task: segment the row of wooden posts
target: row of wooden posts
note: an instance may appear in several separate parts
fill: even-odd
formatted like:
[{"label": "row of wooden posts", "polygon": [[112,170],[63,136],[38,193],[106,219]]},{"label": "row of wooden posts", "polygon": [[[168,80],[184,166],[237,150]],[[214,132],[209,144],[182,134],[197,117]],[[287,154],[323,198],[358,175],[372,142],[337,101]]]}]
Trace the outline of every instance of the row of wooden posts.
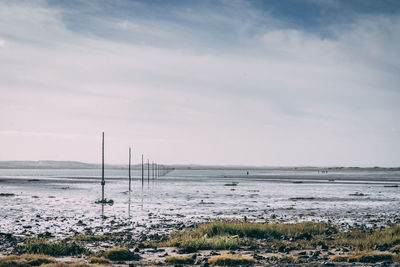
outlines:
[{"label": "row of wooden posts", "polygon": [[[150,162],[148,158],[147,160],[147,181],[150,182],[150,177],[153,179],[157,179],[161,176],[165,175],[169,170],[164,165],[160,165],[156,163],[152,162],[150,168]],[[108,202],[104,197],[105,175],[104,177],[104,131],[102,134],[102,177],[101,181],[102,191],[102,198],[100,202],[101,203],[106,203]],[[141,177],[142,185],[143,187],[145,176],[145,168],[144,157],[142,153],[141,162]],[[129,148],[129,192],[131,192],[131,148]]]}]

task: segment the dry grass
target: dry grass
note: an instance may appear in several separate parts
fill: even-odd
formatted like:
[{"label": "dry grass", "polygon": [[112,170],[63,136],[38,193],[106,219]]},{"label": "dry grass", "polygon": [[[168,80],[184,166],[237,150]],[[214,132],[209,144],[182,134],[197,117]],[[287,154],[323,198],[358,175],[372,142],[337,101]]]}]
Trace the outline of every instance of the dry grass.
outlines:
[{"label": "dry grass", "polygon": [[194,259],[188,256],[168,256],[167,258],[166,256],[165,262],[169,264],[192,264],[194,263]]},{"label": "dry grass", "polygon": [[55,262],[57,263],[52,263],[48,264],[40,265],[40,267],[103,267],[103,265],[93,264],[88,264],[84,262],[67,263],[61,262]]},{"label": "dry grass", "polygon": [[112,261],[120,261],[137,260],[139,256],[130,251],[126,248],[112,248],[104,252],[103,256],[108,259]]},{"label": "dry grass", "polygon": [[212,265],[227,266],[238,266],[236,265],[244,266],[253,265],[257,262],[254,259],[246,256],[242,256],[237,254],[223,254],[225,255],[221,255],[215,256],[213,257],[208,260],[208,263]]},{"label": "dry grass", "polygon": [[293,238],[297,240],[309,240],[314,237],[316,238],[330,231],[336,231],[324,223],[320,223],[306,222],[294,224],[272,224],[254,223],[238,221],[217,221],[206,223],[199,226],[193,230],[184,230],[171,234],[169,240],[162,242],[153,242],[146,245],[155,246],[179,247],[188,249],[192,251],[212,249],[218,250],[229,249],[236,249],[241,246],[251,245],[255,243],[251,239],[271,238],[280,239],[282,236],[286,238]]},{"label": "dry grass", "polygon": [[110,260],[109,260],[104,257],[98,257],[92,256],[94,257],[90,257],[89,260],[90,263],[105,264],[111,263],[110,262]]},{"label": "dry grass", "polygon": [[69,256],[80,255],[88,252],[88,250],[79,243],[75,241],[68,241],[62,240],[54,242],[51,242],[44,239],[28,239],[25,244],[25,252],[33,254],[44,254],[54,256]]},{"label": "dry grass", "polygon": [[217,221],[200,225],[195,231],[198,236],[236,235],[240,237],[265,238],[269,237],[276,238],[280,238],[283,236],[289,238],[308,238],[315,235],[320,235],[326,233],[331,227],[324,223],[304,222],[293,224],[275,224],[255,223],[239,221]]},{"label": "dry grass", "polygon": [[32,254],[23,254],[21,255],[10,255],[2,257],[0,257],[0,266],[3,267],[13,266],[17,267],[34,266],[39,266],[43,264],[56,262],[54,258],[45,255],[39,254],[34,255]]},{"label": "dry grass", "polygon": [[177,247],[184,248],[189,251],[203,250],[212,249],[218,250],[227,249],[237,249],[239,246],[248,244],[249,241],[241,239],[237,237],[227,236],[217,236],[211,237],[203,236],[201,237],[193,236],[191,231],[184,231],[172,235],[168,241],[155,244],[156,246]]},{"label": "dry grass", "polygon": [[371,232],[373,233],[358,230],[354,230],[346,233],[340,233],[338,243],[342,245],[352,246],[360,250],[370,250],[374,249],[383,250],[388,250],[392,247],[400,243],[400,225],[397,225],[390,228],[382,230],[378,230]]},{"label": "dry grass", "polygon": [[104,241],[112,239],[114,237],[111,235],[76,235],[72,238],[75,240],[80,241]]},{"label": "dry grass", "polygon": [[396,256],[393,254],[388,252],[374,251],[357,251],[359,252],[355,252],[345,255],[336,255],[331,258],[331,261],[338,262],[356,262],[371,263],[375,263],[385,261],[392,261],[394,260],[393,256]]}]

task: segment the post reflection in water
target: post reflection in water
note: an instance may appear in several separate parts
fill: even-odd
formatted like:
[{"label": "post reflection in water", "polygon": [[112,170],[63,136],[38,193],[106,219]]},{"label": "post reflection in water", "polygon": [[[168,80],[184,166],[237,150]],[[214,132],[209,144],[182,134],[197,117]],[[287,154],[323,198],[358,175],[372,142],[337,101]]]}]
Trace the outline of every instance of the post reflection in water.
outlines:
[{"label": "post reflection in water", "polygon": [[101,215],[102,221],[103,223],[105,218],[104,213],[104,205],[106,204],[102,203],[101,206],[102,206],[101,211]]},{"label": "post reflection in water", "polygon": [[131,218],[131,192],[129,192],[128,208],[128,218]]}]

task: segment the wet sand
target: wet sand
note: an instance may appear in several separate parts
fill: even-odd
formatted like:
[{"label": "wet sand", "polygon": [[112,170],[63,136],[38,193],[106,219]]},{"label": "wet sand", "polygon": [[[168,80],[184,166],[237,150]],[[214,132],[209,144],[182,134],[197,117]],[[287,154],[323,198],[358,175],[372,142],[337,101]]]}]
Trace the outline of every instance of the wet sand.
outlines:
[{"label": "wet sand", "polygon": [[[54,240],[69,238],[77,234],[92,235],[112,234],[118,238],[110,242],[99,242],[86,245],[93,251],[102,250],[128,242],[134,244],[151,239],[159,240],[167,237],[169,233],[186,228],[190,228],[199,223],[219,218],[232,219],[246,219],[257,222],[279,222],[290,223],[304,221],[324,221],[343,229],[358,227],[372,229],[400,223],[400,215],[398,211],[400,204],[400,188],[395,186],[399,183],[400,179],[392,173],[379,175],[378,180],[374,174],[369,173],[362,179],[357,174],[344,177],[342,174],[322,175],[295,173],[244,175],[227,173],[210,175],[191,175],[186,172],[172,172],[168,176],[142,184],[138,176],[133,179],[133,193],[126,192],[127,179],[122,176],[115,175],[107,180],[107,196],[115,200],[114,206],[95,204],[99,190],[99,177],[62,175],[56,176],[0,176],[0,193],[11,193],[15,195],[0,196],[2,204],[1,211],[3,216],[0,220],[0,253],[4,255],[14,253],[16,245],[22,244],[27,237],[44,237]],[[163,250],[141,249],[142,256],[150,261],[165,254],[174,255],[170,248]],[[260,257],[269,258],[274,256],[260,252]],[[246,254],[255,250],[242,250]],[[202,252],[202,257],[212,252]],[[274,264],[270,258],[269,263]]]}]

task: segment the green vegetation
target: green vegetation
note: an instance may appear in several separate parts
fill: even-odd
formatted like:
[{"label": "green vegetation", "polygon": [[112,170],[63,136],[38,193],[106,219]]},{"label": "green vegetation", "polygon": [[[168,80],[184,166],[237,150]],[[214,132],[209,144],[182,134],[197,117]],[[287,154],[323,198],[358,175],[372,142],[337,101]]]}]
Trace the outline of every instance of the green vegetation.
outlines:
[{"label": "green vegetation", "polygon": [[165,262],[169,264],[192,264],[194,263],[194,259],[188,256],[168,256],[167,258],[166,256]]},{"label": "green vegetation", "polygon": [[112,239],[114,237],[111,235],[76,235],[72,238],[75,240],[80,241],[104,241]]},{"label": "green vegetation", "polygon": [[340,262],[354,262],[373,263],[385,261],[391,261],[395,260],[393,258],[394,254],[386,252],[376,251],[358,251],[360,252],[355,252],[345,255],[336,255],[332,257],[331,261]]},{"label": "green vegetation", "polygon": [[363,231],[356,229],[349,232],[343,233],[338,233],[338,241],[337,241],[339,245],[344,245],[353,247],[359,250],[370,250],[375,249],[382,250],[388,250],[396,245],[400,244],[400,225],[397,225],[390,228],[382,230],[376,230],[372,232]]},{"label": "green vegetation", "polygon": [[17,267],[38,266],[48,263],[52,263],[56,262],[54,258],[45,255],[39,254],[34,255],[30,254],[24,254],[20,255],[12,255],[1,257],[0,258],[0,267],[13,266]]},{"label": "green vegetation", "polygon": [[94,257],[94,256],[90,258],[89,261],[91,263],[106,264],[110,263],[110,261],[104,257]]},{"label": "green vegetation", "polygon": [[[334,261],[355,262],[369,262],[391,260],[397,262],[400,258],[400,225],[396,225],[386,229],[369,230],[367,229],[354,229],[348,232],[339,231],[335,228],[325,223],[305,222],[292,224],[264,223],[255,223],[244,221],[231,221],[221,220],[202,224],[195,228],[190,230],[184,230],[172,233],[167,241],[157,242],[147,242],[143,246],[157,246],[176,247],[181,248],[182,252],[188,253],[200,250],[205,250],[212,249],[216,250],[235,249],[245,246],[256,246],[269,249],[273,252],[287,252],[306,249],[310,250],[317,249],[323,249],[342,247],[350,250],[350,254],[332,257]],[[280,259],[282,262],[291,263],[302,263],[305,259],[289,256]]]},{"label": "green vegetation", "polygon": [[208,263],[212,265],[227,266],[233,266],[237,265],[244,266],[253,265],[257,262],[252,258],[235,254],[223,254],[225,255],[221,255],[215,256],[213,257],[208,260]]},{"label": "green vegetation", "polygon": [[235,249],[242,245],[248,245],[250,242],[247,240],[243,240],[237,237],[227,236],[216,236],[212,237],[202,236],[196,236],[193,232],[189,231],[182,231],[184,232],[179,232],[172,235],[172,238],[165,242],[155,243],[155,246],[177,247],[184,248],[186,252],[193,252],[197,250],[202,250],[213,249],[217,250],[226,249]]},{"label": "green vegetation", "polygon": [[308,240],[315,236],[335,231],[336,230],[323,223],[318,223],[306,222],[294,224],[272,224],[254,223],[238,221],[217,221],[203,224],[193,230],[184,230],[171,234],[169,240],[162,242],[155,242],[147,244],[153,246],[180,247],[189,252],[191,251],[213,249],[219,250],[228,249],[235,249],[241,246],[246,246],[255,244],[254,239],[273,238],[280,240],[282,237],[289,238],[293,238],[297,240]]},{"label": "green vegetation", "polygon": [[265,238],[274,238],[279,239],[283,237],[301,239],[309,239],[315,235],[320,235],[326,233],[330,228],[327,224],[323,223],[305,222],[293,224],[274,224],[256,223],[237,221],[214,221],[216,222],[207,223],[199,226],[195,231],[199,237],[206,235],[212,237],[212,236],[231,235],[236,235],[240,237]]},{"label": "green vegetation", "polygon": [[138,260],[139,256],[130,251],[126,248],[112,248],[104,252],[103,256],[108,259],[114,261],[119,261],[134,260]]},{"label": "green vegetation", "polygon": [[44,239],[30,239],[26,241],[25,248],[26,253],[38,254],[44,254],[54,256],[69,256],[80,255],[88,252],[89,251],[79,243],[75,241],[70,241],[62,240],[54,242],[51,242]]},{"label": "green vegetation", "polygon": [[103,267],[103,265],[93,264],[88,264],[84,262],[67,263],[61,262],[55,262],[57,263],[52,263],[41,265],[39,266],[42,267]]},{"label": "green vegetation", "polygon": [[[310,261],[319,261],[328,256],[328,249],[341,248],[336,254],[344,252],[348,254],[331,256],[331,261],[351,263],[356,262],[370,263],[383,262],[400,262],[400,225],[394,225],[385,229],[381,228],[375,230],[363,228],[353,229],[347,232],[339,230],[325,223],[305,222],[291,224],[277,223],[256,223],[245,221],[237,221],[219,220],[198,225],[197,227],[180,231],[170,234],[168,239],[163,241],[148,241],[137,245],[137,247],[179,247],[179,253],[190,253],[200,250],[233,250],[238,249],[242,251],[266,250],[270,253],[277,253],[274,262],[289,264],[298,264]],[[9,256],[0,258],[0,267],[7,266],[37,266],[43,263],[49,266],[61,267],[68,266],[93,266],[86,263],[79,262],[74,265],[56,262],[53,258],[44,255],[58,256],[94,255],[79,242],[87,242],[109,240],[116,240],[112,235],[77,235],[71,240],[64,240],[53,242],[43,239],[28,239],[20,252],[31,253],[18,256]],[[137,261],[141,258],[138,254],[131,252],[127,247],[117,247],[104,251],[100,251],[87,260],[92,264],[112,264],[112,261]],[[209,259],[209,264],[216,265],[251,265],[255,263],[255,259],[234,254],[224,254]],[[194,258],[186,256],[169,256],[164,261],[169,264],[194,264]],[[260,260],[269,260],[259,256],[253,257]],[[290,254],[290,251],[298,251]]]}]

